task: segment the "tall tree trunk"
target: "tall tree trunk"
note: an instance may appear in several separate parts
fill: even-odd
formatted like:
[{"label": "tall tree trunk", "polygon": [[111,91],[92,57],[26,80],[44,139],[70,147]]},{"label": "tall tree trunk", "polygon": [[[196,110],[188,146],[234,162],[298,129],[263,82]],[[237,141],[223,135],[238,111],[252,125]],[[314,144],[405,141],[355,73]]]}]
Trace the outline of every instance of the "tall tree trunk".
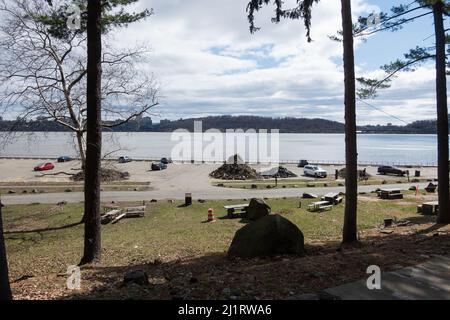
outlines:
[{"label": "tall tree trunk", "polygon": [[78,147],[80,158],[82,170],[84,171],[85,169],[86,158],[84,149],[83,138],[83,134],[82,132],[78,132],[77,131],[76,136]]},{"label": "tall tree trunk", "polygon": [[448,122],[446,74],[446,38],[443,21],[443,7],[444,5],[442,1],[438,1],[433,5],[436,45],[436,84],[437,106],[437,123],[438,145],[438,182],[439,186],[438,191],[439,208],[438,223],[450,223],[449,192],[449,155]]},{"label": "tall tree trunk", "polygon": [[351,243],[357,241],[357,147],[356,124],[356,109],[355,82],[354,52],[353,39],[353,31],[351,11],[351,0],[341,0],[342,10],[343,37],[344,57],[345,91],[345,125],[346,171],[345,187],[346,187],[344,226],[343,229],[343,243]]},{"label": "tall tree trunk", "polygon": [[5,242],[3,232],[2,208],[1,200],[0,203],[0,301],[7,300],[12,300],[12,295],[9,282],[9,278],[7,258],[6,251]]},{"label": "tall tree trunk", "polygon": [[101,0],[88,0],[88,21],[87,25],[88,47],[87,80],[87,141],[86,154],[85,177],[85,225],[84,256],[79,264],[98,263],[101,259],[101,238],[100,207],[100,177],[101,155],[101,78],[101,52],[102,48],[101,39]]}]

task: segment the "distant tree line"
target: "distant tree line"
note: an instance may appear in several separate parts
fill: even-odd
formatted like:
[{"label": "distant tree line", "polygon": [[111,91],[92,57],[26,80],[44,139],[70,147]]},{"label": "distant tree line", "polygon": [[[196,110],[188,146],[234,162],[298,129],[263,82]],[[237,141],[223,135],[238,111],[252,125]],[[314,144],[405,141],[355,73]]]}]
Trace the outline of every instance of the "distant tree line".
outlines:
[{"label": "distant tree line", "polygon": [[[202,121],[202,128],[204,131],[212,128],[218,129],[223,132],[228,129],[241,129],[245,130],[252,129],[279,129],[281,133],[344,133],[344,124],[339,122],[322,119],[292,118],[276,118],[252,116],[210,116],[212,117],[181,119],[172,121],[168,120],[163,120],[159,123],[153,123],[151,118],[144,117],[137,120],[133,120],[113,128],[112,131],[117,132],[171,132],[178,129],[185,129],[192,132],[194,128],[194,121]],[[393,134],[436,134],[436,120],[419,120],[403,126],[395,125],[373,125],[359,126],[358,130],[364,133]],[[70,131],[64,126],[54,121],[43,119],[38,119],[29,121],[21,120],[4,120],[0,119],[0,131],[49,132],[61,132]],[[110,124],[121,122],[121,120],[104,122]]]}]

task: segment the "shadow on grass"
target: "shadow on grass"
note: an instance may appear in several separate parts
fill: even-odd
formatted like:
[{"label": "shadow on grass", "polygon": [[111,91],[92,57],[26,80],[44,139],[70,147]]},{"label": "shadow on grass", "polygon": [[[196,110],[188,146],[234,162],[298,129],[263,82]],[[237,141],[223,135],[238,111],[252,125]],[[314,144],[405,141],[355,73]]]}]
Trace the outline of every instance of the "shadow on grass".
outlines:
[{"label": "shadow on grass", "polygon": [[55,227],[51,227],[35,229],[27,230],[8,231],[4,231],[4,234],[7,235],[22,234],[39,233],[55,231],[67,229],[75,227],[83,224],[84,222],[83,220],[78,222],[61,226]]},{"label": "shadow on grass", "polygon": [[240,219],[239,222],[239,223],[246,224],[250,223],[252,221],[247,218],[243,217],[241,214],[237,214],[229,215],[227,213],[227,215],[219,217],[216,219],[223,220],[236,220]]},{"label": "shadow on grass", "polygon": [[[423,228],[411,234],[411,228],[400,228],[393,234],[385,235],[373,230],[367,234],[363,235],[361,243],[357,246],[341,247],[339,241],[306,244],[306,257],[288,256],[279,256],[270,258],[244,259],[228,258],[225,252],[211,253],[196,257],[164,262],[157,260],[151,262],[118,266],[92,266],[82,269],[82,277],[85,284],[83,291],[60,297],[64,299],[229,299],[288,299],[304,293],[319,292],[327,288],[366,278],[367,266],[378,265],[385,272],[420,263],[429,259],[432,254],[444,255],[450,253],[450,232],[437,236],[433,233],[439,226],[427,228]],[[122,283],[124,274],[135,270],[144,270],[151,280],[148,286]],[[422,223],[428,223],[428,218],[424,218]]]}]

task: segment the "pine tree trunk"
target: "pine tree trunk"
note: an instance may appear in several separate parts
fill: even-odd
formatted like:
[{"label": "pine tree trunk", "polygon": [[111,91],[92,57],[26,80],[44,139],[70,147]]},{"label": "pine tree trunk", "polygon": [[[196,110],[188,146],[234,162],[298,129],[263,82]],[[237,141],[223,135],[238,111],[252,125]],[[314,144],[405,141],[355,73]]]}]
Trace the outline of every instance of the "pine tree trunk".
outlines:
[{"label": "pine tree trunk", "polygon": [[436,84],[437,106],[437,123],[438,145],[438,192],[439,208],[438,223],[450,223],[449,192],[449,157],[448,120],[446,74],[446,39],[443,21],[443,1],[438,1],[433,6],[436,43]]},{"label": "pine tree trunk", "polygon": [[3,232],[2,208],[1,200],[0,203],[0,301],[8,300],[12,300],[12,295],[9,282],[9,278],[7,258],[6,251],[5,242]]},{"label": "pine tree trunk", "polygon": [[353,43],[353,32],[350,0],[341,0],[342,10],[343,37],[344,57],[345,93],[345,144],[346,154],[345,205],[345,211],[343,233],[343,243],[351,243],[357,241],[357,147],[356,124],[356,107],[355,84],[354,50]]},{"label": "pine tree trunk", "polygon": [[101,51],[102,47],[101,40],[101,0],[88,0],[88,24],[87,28],[88,42],[87,87],[87,139],[86,154],[85,177],[85,225],[84,256],[79,264],[98,263],[101,259],[101,238],[100,207],[100,181],[101,147],[102,140],[101,131]]}]

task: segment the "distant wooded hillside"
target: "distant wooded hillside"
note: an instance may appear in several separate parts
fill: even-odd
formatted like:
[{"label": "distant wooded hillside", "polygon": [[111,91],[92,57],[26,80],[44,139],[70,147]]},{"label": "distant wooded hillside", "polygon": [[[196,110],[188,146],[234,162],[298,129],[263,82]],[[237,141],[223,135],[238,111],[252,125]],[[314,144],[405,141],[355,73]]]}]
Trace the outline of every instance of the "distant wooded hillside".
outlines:
[{"label": "distant wooded hillside", "polygon": [[[322,119],[292,118],[275,118],[252,116],[212,116],[210,117],[183,119],[171,121],[167,120],[163,120],[159,123],[153,123],[151,118],[146,117],[131,121],[115,128],[113,130],[119,132],[171,132],[177,129],[185,129],[191,131],[194,129],[194,121],[202,121],[202,127],[203,131],[214,128],[224,132],[226,129],[241,129],[245,130],[252,129],[279,129],[281,133],[344,133],[344,124],[339,122]],[[357,129],[366,133],[395,134],[432,134],[436,133],[436,120],[420,120],[404,126],[390,125],[373,125],[361,126]],[[12,120],[7,121],[0,118],[0,131],[69,131],[61,125],[55,122],[42,119],[31,121]],[[109,124],[114,123],[110,121]]]}]

